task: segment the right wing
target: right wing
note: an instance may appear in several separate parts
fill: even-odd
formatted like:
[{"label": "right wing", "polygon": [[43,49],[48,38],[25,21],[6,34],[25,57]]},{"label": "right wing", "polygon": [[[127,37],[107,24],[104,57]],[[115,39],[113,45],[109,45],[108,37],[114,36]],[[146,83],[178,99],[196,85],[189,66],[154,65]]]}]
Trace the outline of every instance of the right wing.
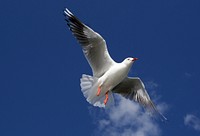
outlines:
[{"label": "right wing", "polygon": [[93,72],[93,74],[95,77],[99,77],[103,75],[115,62],[113,60],[110,56],[108,52],[106,43],[104,39],[97,33],[87,26],[80,21],[66,8],[66,10],[64,11],[66,18],[67,24],[75,37],[81,45],[85,56],[91,67]]},{"label": "right wing", "polygon": [[151,113],[154,114],[160,115],[163,118],[161,119],[167,120],[157,109],[152,101],[149,96],[142,81],[138,77],[134,77],[132,78],[126,78],[112,90],[114,93],[118,93],[125,97],[125,98],[136,101],[137,102],[140,104]]}]

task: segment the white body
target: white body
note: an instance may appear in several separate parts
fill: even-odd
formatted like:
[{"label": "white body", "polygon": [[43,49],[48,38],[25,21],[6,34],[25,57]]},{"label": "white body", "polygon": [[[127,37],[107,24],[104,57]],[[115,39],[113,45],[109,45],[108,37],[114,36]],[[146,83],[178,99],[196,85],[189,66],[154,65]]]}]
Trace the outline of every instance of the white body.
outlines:
[{"label": "white body", "polygon": [[110,91],[117,85],[126,77],[128,73],[130,68],[126,67],[128,66],[122,63],[115,63],[114,65],[110,67],[110,68],[103,76],[98,79],[98,82],[101,87],[102,87],[102,92],[100,93],[104,96],[107,91]]},{"label": "white body", "polygon": [[[82,91],[88,102],[94,105],[94,106],[103,107],[109,107],[109,106],[114,104],[114,101],[112,93],[112,89],[126,78],[129,71],[134,61],[133,62],[133,58],[127,58],[121,63],[115,63],[112,65],[110,67],[102,76],[98,78],[86,75],[83,75],[81,79],[81,85]],[[104,101],[106,92],[108,92],[109,96],[107,104],[105,106]],[[97,96],[98,87],[102,88],[101,89],[101,92],[99,96]]]}]

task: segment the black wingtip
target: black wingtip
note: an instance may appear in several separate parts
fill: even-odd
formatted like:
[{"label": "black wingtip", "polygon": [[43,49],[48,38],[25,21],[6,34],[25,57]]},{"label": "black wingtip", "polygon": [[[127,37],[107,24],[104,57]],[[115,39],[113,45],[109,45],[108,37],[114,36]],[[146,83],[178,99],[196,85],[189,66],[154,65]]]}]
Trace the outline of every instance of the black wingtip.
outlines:
[{"label": "black wingtip", "polygon": [[73,16],[74,16],[68,8],[65,8],[63,11],[65,15],[66,16],[70,16],[68,17]]},{"label": "black wingtip", "polygon": [[65,20],[68,24],[69,20],[66,18],[65,19]]},{"label": "black wingtip", "polygon": [[155,113],[156,111],[155,115],[156,113],[155,117],[160,120],[160,121],[165,123],[166,122],[169,120],[160,112],[156,109]]}]

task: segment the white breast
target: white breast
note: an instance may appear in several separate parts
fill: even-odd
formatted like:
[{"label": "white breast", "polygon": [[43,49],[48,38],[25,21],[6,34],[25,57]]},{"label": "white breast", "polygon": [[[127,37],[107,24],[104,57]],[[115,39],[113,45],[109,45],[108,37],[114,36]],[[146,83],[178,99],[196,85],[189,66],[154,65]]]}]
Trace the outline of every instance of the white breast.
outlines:
[{"label": "white breast", "polygon": [[101,83],[103,88],[103,89],[101,90],[106,92],[112,90],[112,88],[113,88],[121,82],[127,75],[129,71],[129,68],[125,65],[121,63],[117,63],[111,67],[103,76],[99,78],[99,82]]}]

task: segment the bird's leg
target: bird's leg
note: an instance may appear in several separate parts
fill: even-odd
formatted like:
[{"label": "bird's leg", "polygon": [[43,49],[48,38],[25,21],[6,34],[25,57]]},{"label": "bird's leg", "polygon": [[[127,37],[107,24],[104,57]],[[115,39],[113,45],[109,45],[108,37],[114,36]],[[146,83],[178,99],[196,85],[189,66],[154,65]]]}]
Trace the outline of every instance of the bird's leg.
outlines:
[{"label": "bird's leg", "polygon": [[98,86],[97,93],[96,95],[99,96],[101,92],[101,86]]},{"label": "bird's leg", "polygon": [[105,95],[104,103],[106,106],[108,99],[108,90]]}]

